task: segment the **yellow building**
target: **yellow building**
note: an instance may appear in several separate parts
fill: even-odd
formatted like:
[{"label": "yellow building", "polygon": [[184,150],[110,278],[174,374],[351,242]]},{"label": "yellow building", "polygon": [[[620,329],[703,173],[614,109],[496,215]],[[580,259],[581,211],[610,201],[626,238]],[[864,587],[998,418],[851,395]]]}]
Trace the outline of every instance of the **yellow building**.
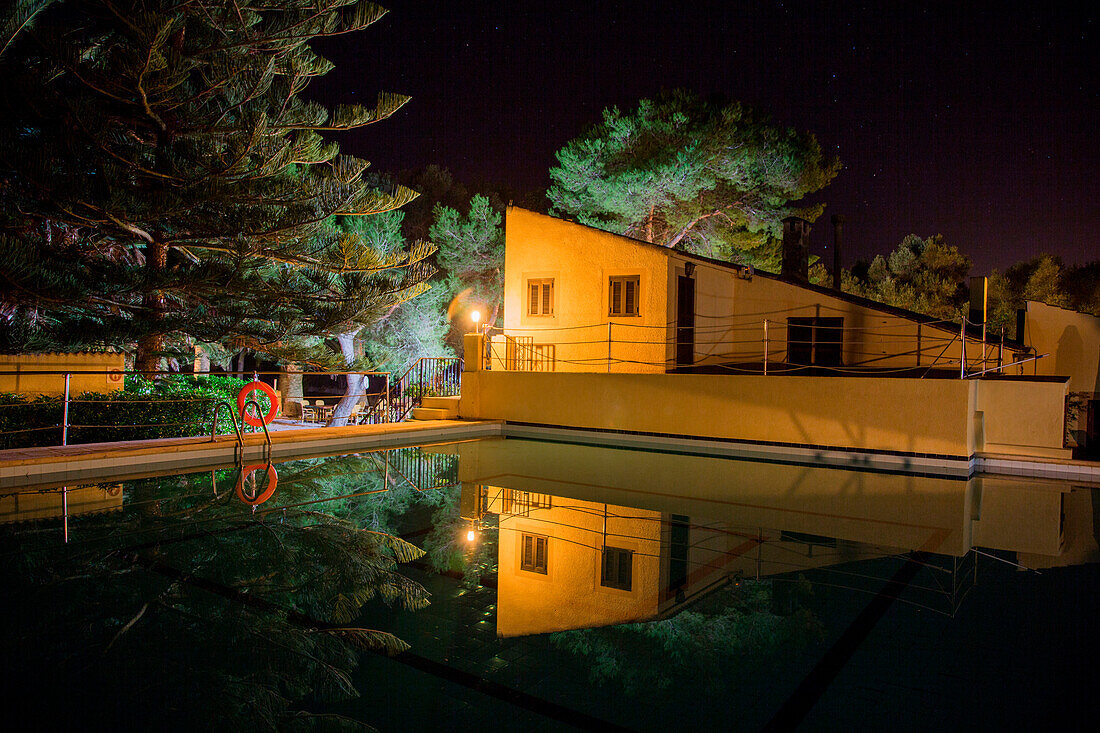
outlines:
[{"label": "yellow building", "polygon": [[509,206],[506,223],[504,332],[469,339],[459,415],[471,419],[498,419],[533,430],[626,432],[665,447],[668,440],[723,441],[724,449],[754,456],[765,448],[786,459],[858,463],[878,468],[944,472],[943,460],[953,461],[952,473],[993,470],[974,461],[998,456],[1065,459],[1066,376],[1033,374],[1035,354],[1020,342],[983,336],[981,327],[968,329],[804,282],[807,223],[792,218],[785,221],[784,246],[798,266],[779,276],[688,254]]},{"label": "yellow building", "polygon": [[[949,370],[957,375],[964,352],[968,374],[1008,363],[1023,346],[996,333],[983,342],[980,327],[961,334],[959,326],[806,282],[804,270],[796,269],[779,276],[670,249],[511,206],[506,215],[504,330],[492,342],[492,368],[557,371],[635,373],[723,367],[730,374],[764,372],[796,374],[820,373],[839,374],[876,372],[926,374],[931,370]],[[793,217],[785,222],[785,249],[805,252],[809,225]]]}]

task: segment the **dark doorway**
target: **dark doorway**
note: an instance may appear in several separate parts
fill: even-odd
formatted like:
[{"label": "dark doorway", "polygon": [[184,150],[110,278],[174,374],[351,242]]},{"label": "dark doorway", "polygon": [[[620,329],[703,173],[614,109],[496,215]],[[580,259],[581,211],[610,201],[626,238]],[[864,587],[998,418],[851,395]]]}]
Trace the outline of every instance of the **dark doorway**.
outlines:
[{"label": "dark doorway", "polygon": [[695,283],[692,278],[679,275],[677,289],[676,361],[676,366],[690,366],[694,364],[695,350],[694,332],[695,318]]},{"label": "dark doorway", "polygon": [[686,516],[673,514],[670,518],[668,592],[670,596],[687,585],[688,571],[688,554],[690,535],[690,518]]},{"label": "dark doorway", "polygon": [[1085,421],[1086,428],[1084,438],[1084,455],[1088,458],[1100,458],[1100,400],[1093,399],[1088,401],[1086,409],[1087,413]]}]

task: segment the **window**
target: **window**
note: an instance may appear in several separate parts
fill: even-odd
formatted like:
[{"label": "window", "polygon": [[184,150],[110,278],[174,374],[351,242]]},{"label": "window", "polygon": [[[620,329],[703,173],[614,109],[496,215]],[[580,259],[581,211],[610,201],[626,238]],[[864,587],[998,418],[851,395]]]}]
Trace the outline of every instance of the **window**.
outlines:
[{"label": "window", "polygon": [[639,314],[639,286],[640,280],[639,276],[618,276],[609,278],[609,314],[613,316],[630,316]]},{"label": "window", "polygon": [[522,545],[521,569],[526,571],[547,574],[547,538],[543,536],[525,534],[521,535]]},{"label": "window", "polygon": [[554,312],[554,279],[538,279],[536,280],[528,280],[528,305],[527,316],[552,316]]},{"label": "window", "polygon": [[802,318],[788,318],[788,363],[797,365],[842,366],[843,344],[843,318],[831,317],[804,317]]},{"label": "window", "polygon": [[603,550],[601,578],[601,586],[630,591],[632,584],[632,551],[624,549],[605,546]]}]

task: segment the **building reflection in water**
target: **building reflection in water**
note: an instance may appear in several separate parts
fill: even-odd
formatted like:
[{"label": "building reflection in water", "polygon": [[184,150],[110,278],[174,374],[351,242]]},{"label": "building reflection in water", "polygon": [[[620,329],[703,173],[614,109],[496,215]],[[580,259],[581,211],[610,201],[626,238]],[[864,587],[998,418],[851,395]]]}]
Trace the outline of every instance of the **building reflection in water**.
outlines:
[{"label": "building reflection in water", "polygon": [[859,586],[866,580],[842,569],[845,563],[921,552],[930,571],[928,582],[910,587],[912,601],[952,615],[976,580],[979,553],[1034,569],[1100,560],[1094,490],[1063,482],[984,476],[962,479],[846,470],[514,440],[496,440],[459,444],[463,517],[479,527],[499,527],[497,634],[508,637],[663,618],[716,588],[743,578],[784,580],[813,569],[830,570],[829,584]]}]

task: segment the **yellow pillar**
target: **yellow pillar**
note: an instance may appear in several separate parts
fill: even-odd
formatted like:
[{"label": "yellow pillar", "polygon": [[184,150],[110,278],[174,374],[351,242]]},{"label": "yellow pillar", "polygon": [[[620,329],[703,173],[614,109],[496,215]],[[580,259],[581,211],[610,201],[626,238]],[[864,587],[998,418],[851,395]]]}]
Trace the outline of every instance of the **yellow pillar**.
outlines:
[{"label": "yellow pillar", "polygon": [[481,371],[483,367],[484,343],[484,338],[483,334],[477,333],[466,333],[463,338],[464,360],[464,372],[474,372]]}]

